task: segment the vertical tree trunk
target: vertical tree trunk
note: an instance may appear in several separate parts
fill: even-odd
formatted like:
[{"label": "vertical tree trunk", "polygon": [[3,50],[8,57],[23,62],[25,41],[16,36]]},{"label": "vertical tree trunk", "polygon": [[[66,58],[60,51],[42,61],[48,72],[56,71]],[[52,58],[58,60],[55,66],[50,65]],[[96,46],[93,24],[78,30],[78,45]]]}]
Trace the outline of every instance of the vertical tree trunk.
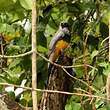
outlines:
[{"label": "vertical tree trunk", "polygon": [[[55,93],[50,93],[44,92],[46,93],[43,93],[42,99],[39,110],[64,110],[66,102],[67,96],[68,95]],[[68,76],[64,72],[61,68],[55,67],[54,66],[54,70],[52,74],[50,75],[47,87],[46,89],[51,90],[67,91],[69,91],[70,81]],[[67,60],[64,60],[64,57],[62,61],[64,61],[62,64],[62,65],[66,64],[66,65],[70,65],[71,64],[67,64],[68,62],[71,63],[68,61],[70,60],[65,59]]]},{"label": "vertical tree trunk", "polygon": [[[37,59],[36,58],[36,44],[37,46],[36,37],[36,17],[37,19],[36,10],[36,0],[32,0],[33,4],[32,9],[32,52],[33,50],[32,57],[32,88],[35,89],[37,88],[37,69],[36,66],[37,68],[36,63]],[[37,106],[37,92],[36,91],[32,91],[33,106],[33,110],[37,110],[38,109]]]},{"label": "vertical tree trunk", "polygon": [[[107,104],[108,102],[107,106],[107,110],[109,110],[110,108],[110,72],[107,77],[106,87],[107,99]],[[110,62],[110,18],[109,20],[109,64]]]}]

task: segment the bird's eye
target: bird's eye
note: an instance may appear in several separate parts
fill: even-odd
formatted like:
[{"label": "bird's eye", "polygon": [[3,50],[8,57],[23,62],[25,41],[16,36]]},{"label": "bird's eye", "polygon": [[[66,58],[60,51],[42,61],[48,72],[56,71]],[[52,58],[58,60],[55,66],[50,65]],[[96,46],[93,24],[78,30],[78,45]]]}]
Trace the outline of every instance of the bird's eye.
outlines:
[{"label": "bird's eye", "polygon": [[61,23],[61,26],[62,28],[67,27],[68,28],[69,27],[68,23]]},{"label": "bird's eye", "polygon": [[61,23],[61,27],[64,27],[64,23]]},{"label": "bird's eye", "polygon": [[64,27],[69,27],[68,24],[69,23],[64,23]]}]

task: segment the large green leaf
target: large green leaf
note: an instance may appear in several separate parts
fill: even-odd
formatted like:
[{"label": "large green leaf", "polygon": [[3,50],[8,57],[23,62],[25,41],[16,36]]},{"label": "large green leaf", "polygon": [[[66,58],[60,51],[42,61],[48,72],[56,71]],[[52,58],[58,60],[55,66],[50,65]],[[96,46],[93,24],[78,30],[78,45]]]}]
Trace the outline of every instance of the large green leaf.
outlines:
[{"label": "large green leaf", "polygon": [[108,37],[109,33],[109,29],[107,25],[103,22],[100,22],[100,32],[103,38],[104,36],[105,38]]},{"label": "large green leaf", "polygon": [[23,7],[28,10],[31,10],[32,8],[32,0],[19,0],[22,7]]},{"label": "large green leaf", "polygon": [[16,1],[14,0],[0,0],[0,11],[2,11],[6,10],[11,9],[14,4]]},{"label": "large green leaf", "polygon": [[39,31],[37,34],[38,37],[37,38],[38,45],[45,46],[43,47],[47,47],[47,40],[43,32],[44,31]]},{"label": "large green leaf", "polygon": [[26,15],[24,8],[20,5],[21,4],[17,1],[7,13],[8,19],[7,19],[9,23],[10,24],[16,21],[18,21],[24,19],[25,13]]},{"label": "large green leaf", "polygon": [[108,76],[108,75],[110,72],[110,65],[109,63],[108,67],[103,70],[103,74],[107,76]]},{"label": "large green leaf", "polygon": [[13,68],[19,64],[21,60],[19,59],[14,59],[13,61],[9,66],[10,69]]},{"label": "large green leaf", "polygon": [[65,110],[81,110],[81,104],[79,103],[71,102],[71,104],[67,104],[65,108]]},{"label": "large green leaf", "polygon": [[96,56],[98,55],[99,51],[95,50],[94,50],[91,55],[91,59],[92,59]]}]

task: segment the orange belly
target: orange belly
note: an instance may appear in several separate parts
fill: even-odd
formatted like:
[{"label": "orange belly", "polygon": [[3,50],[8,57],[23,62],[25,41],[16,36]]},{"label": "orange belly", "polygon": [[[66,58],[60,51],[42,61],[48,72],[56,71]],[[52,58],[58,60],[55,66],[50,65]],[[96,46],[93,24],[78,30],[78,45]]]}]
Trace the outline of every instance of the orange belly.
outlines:
[{"label": "orange belly", "polygon": [[68,47],[69,43],[63,40],[59,40],[56,45],[55,48],[54,53],[53,51],[49,58],[50,61],[55,62],[60,55],[62,50],[63,50]]},{"label": "orange belly", "polygon": [[68,42],[61,40],[57,42],[55,49],[53,60],[54,61],[58,58],[61,53],[61,51],[68,47],[69,43],[68,45]]}]

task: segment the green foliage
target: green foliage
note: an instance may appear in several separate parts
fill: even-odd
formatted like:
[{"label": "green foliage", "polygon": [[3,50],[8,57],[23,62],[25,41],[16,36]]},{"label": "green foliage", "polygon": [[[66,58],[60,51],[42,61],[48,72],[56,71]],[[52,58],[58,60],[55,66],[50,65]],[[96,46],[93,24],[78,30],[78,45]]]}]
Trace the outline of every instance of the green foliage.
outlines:
[{"label": "green foliage", "polygon": [[2,0],[0,2],[0,10],[5,10],[6,9],[7,10],[11,8],[16,1],[12,0],[7,0],[7,4],[6,1]]},{"label": "green foliage", "polygon": [[83,110],[81,108],[81,104],[79,100],[80,100],[80,98],[75,96],[72,96],[68,101],[66,107],[65,105],[65,110]]},{"label": "green foliage", "polygon": [[31,10],[32,8],[32,0],[19,0],[22,7],[28,10]]},{"label": "green foliage", "polygon": [[70,104],[67,104],[65,110],[81,110],[81,106],[80,103],[71,102]]},{"label": "green foliage", "polygon": [[91,54],[91,58],[93,61],[93,58],[97,56],[99,52],[96,50],[94,50]]},{"label": "green foliage", "polygon": [[[67,49],[68,56],[74,59],[73,61],[73,65],[79,65],[79,67],[74,68],[76,72],[76,77],[88,83],[89,86],[95,88],[95,90],[91,90],[88,86],[79,81],[74,81],[74,88],[72,92],[83,93],[91,94],[103,97],[106,95],[105,90],[106,77],[110,71],[110,65],[108,61],[108,49],[106,41],[101,45],[105,38],[108,37],[109,28],[108,27],[108,21],[110,17],[109,4],[110,2],[105,0],[73,0],[75,1],[67,0],[38,0],[37,8],[39,8],[38,17],[37,34],[36,32],[37,38],[37,49],[42,55],[47,56],[48,50],[48,45],[51,39],[54,35],[61,21],[65,22],[65,21],[69,23],[72,36],[69,49]],[[32,0],[0,0],[0,34],[2,38],[3,44],[1,44],[3,47],[3,51],[0,46],[0,54],[11,55],[15,55],[22,54],[31,50],[31,34],[30,27],[29,23],[31,23],[31,18]],[[0,72],[0,82],[4,82],[21,85],[24,80],[25,82],[25,86],[31,87],[31,57],[30,55],[18,58],[12,58],[0,59],[1,63]],[[68,100],[65,106],[65,110],[93,110],[94,106],[98,110],[109,110],[109,106],[106,106],[106,101],[99,98],[93,98],[84,96],[80,96],[72,95]],[[38,88],[43,88],[48,75],[47,68],[47,63],[45,60],[38,56],[37,60],[38,76]],[[14,88],[14,93],[9,92],[14,99],[19,98],[19,103],[25,106],[32,106],[32,101],[31,92],[26,90],[21,93],[22,97],[16,97],[15,92],[16,88]],[[0,92],[3,92],[5,89],[5,87],[0,86]],[[39,103],[41,98],[41,93],[39,93],[38,97]],[[27,32],[25,28],[30,31]]]}]

